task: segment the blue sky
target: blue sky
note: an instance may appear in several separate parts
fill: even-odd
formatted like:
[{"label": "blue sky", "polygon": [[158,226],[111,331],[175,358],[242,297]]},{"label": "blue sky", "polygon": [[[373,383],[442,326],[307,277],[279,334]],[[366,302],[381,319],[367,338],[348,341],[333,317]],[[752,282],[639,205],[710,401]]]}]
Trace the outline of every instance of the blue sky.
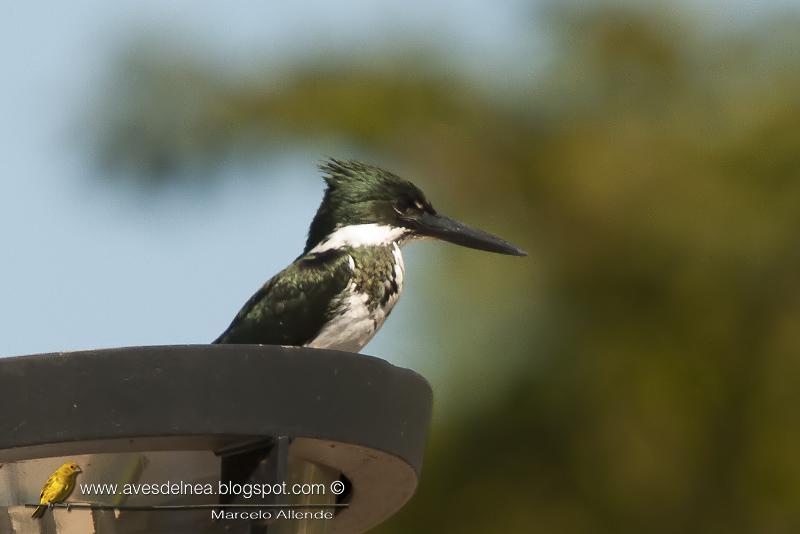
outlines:
[{"label": "blue sky", "polygon": [[[207,342],[217,336],[256,287],[300,253],[308,223],[321,196],[322,184],[315,167],[321,155],[300,148],[254,165],[226,165],[223,185],[212,191],[166,190],[162,196],[144,198],[93,175],[91,146],[83,143],[98,93],[110,69],[112,58],[137,35],[171,36],[206,51],[222,68],[246,67],[254,62],[284,62],[318,54],[321,50],[389,46],[403,38],[432,41],[467,70],[500,69],[517,61],[525,45],[520,40],[520,2],[461,1],[423,2],[255,2],[189,2],[87,0],[75,2],[17,2],[6,5],[0,28],[0,62],[5,70],[0,92],[0,154],[4,169],[0,185],[0,356],[117,346]],[[413,301],[422,302],[420,279],[436,247],[422,244],[408,251],[409,285],[392,319],[366,351],[402,364],[410,348],[407,333],[413,330]],[[743,20],[793,2],[714,1],[693,4],[696,9],[715,13],[721,22]],[[257,179],[264,172],[277,178],[272,182]]]},{"label": "blue sky", "polygon": [[[0,267],[0,356],[143,344],[202,343],[215,338],[253,291],[300,253],[308,224],[321,197],[322,184],[315,166],[321,155],[300,149],[254,165],[228,165],[220,171],[227,176],[213,192],[180,189],[145,198],[93,176],[92,147],[80,141],[91,137],[84,131],[115,54],[141,34],[176,36],[190,46],[199,46],[227,68],[265,61],[281,62],[312,55],[331,45],[344,50],[369,42],[391,45],[392,35],[437,33],[451,53],[464,57],[476,54],[504,57],[514,44],[499,37],[514,23],[509,11],[492,9],[489,2],[447,2],[410,9],[406,2],[309,2],[301,6],[260,2],[208,3],[144,1],[113,2],[87,1],[64,3],[16,3],[8,7],[0,33],[0,51],[6,79],[0,90],[0,144],[5,173],[0,185],[0,235],[3,245]],[[401,306],[368,352],[403,360],[396,341],[410,317],[411,307]],[[451,20],[449,14],[466,10],[472,15]],[[414,300],[413,277],[404,301]],[[261,173],[269,173],[275,180],[258,180]],[[409,264],[418,263],[412,250]]]}]

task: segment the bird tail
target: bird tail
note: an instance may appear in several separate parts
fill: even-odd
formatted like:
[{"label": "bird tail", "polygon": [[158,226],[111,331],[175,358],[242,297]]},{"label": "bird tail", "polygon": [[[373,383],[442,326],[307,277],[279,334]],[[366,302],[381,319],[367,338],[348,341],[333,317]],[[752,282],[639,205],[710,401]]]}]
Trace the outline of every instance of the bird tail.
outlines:
[{"label": "bird tail", "polygon": [[33,512],[31,517],[34,518],[39,518],[43,516],[46,510],[46,505],[39,505]]}]

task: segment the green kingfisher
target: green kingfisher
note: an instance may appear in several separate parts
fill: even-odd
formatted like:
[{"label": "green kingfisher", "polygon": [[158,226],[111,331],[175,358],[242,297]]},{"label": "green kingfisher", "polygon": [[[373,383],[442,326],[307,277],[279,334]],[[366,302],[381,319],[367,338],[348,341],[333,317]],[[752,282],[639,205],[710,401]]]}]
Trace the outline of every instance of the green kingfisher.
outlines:
[{"label": "green kingfisher", "polygon": [[301,346],[358,352],[370,341],[393,309],[403,288],[405,270],[400,247],[413,240],[433,238],[480,250],[519,256],[527,255],[524,251],[500,238],[437,213],[420,189],[410,182],[386,170],[360,162],[331,159],[321,165],[327,187],[321,204],[311,224],[304,251],[292,264],[265,283],[245,304],[229,326],[214,342],[226,344],[271,344]]}]

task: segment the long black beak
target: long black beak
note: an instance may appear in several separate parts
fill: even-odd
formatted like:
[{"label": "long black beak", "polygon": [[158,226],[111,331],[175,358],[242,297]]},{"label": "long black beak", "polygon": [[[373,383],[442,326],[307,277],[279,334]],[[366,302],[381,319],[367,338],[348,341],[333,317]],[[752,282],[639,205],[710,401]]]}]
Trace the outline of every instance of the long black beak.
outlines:
[{"label": "long black beak", "polygon": [[519,256],[527,256],[526,252],[512,244],[500,238],[479,229],[473,228],[458,221],[442,215],[424,212],[421,216],[414,219],[415,230],[419,235],[444,240],[459,245],[475,249],[504,254]]}]

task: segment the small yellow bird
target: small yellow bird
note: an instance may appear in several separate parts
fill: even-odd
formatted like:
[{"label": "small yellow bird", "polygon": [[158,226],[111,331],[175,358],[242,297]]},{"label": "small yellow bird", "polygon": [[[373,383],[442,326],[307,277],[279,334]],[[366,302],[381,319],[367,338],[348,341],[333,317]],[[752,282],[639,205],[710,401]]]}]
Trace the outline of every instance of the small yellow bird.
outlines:
[{"label": "small yellow bird", "polygon": [[46,509],[50,504],[63,502],[70,494],[74,488],[77,475],[81,470],[77,464],[73,463],[65,463],[58,468],[48,479],[43,488],[40,495],[40,503],[31,516],[35,519],[43,516]]}]

